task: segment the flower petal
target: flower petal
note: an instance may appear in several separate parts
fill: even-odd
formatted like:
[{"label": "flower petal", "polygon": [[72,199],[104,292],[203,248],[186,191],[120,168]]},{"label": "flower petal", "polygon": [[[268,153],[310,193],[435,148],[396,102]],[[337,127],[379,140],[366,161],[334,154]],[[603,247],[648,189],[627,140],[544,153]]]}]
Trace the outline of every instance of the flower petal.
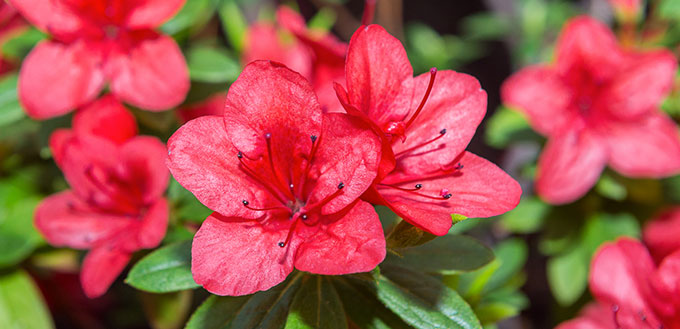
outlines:
[{"label": "flower petal", "polygon": [[545,200],[554,204],[562,204],[571,202],[583,196],[596,182],[604,168],[607,158],[606,149],[599,139],[586,132],[581,132],[574,129],[550,138],[539,158],[536,177],[536,192]]},{"label": "flower petal", "polygon": [[56,164],[60,167],[62,166],[62,161],[63,157],[64,147],[73,136],[73,131],[70,129],[57,129],[50,135],[49,140],[49,145],[52,156]]},{"label": "flower petal", "polygon": [[378,216],[372,206],[368,203],[359,201],[339,219],[323,227],[314,235],[304,241],[297,250],[295,261],[295,268],[302,271],[326,275],[340,275],[370,271],[383,261],[386,251],[385,239]]},{"label": "flower petal", "polygon": [[71,191],[64,191],[45,198],[36,209],[35,216],[35,225],[50,244],[58,247],[65,246],[80,249],[89,248],[107,239],[128,227],[130,218],[98,212],[83,202]]},{"label": "flower petal", "polygon": [[[458,161],[463,167],[455,172],[434,171],[427,175],[412,175],[397,170],[377,185],[378,191],[389,207],[408,222],[424,230],[436,235],[443,235],[447,233],[452,224],[451,214],[459,214],[469,217],[488,217],[501,214],[512,209],[518,204],[521,194],[521,188],[517,182],[494,164],[469,152],[464,152]],[[422,184],[421,188],[416,191],[410,192],[394,188],[387,185],[395,186],[405,189],[414,189],[415,184]],[[451,194],[450,198],[445,200],[442,196],[444,193]]]},{"label": "flower petal", "polygon": [[310,194],[308,203],[313,204],[332,194],[337,192],[339,183],[345,184],[341,194],[322,207],[322,214],[331,214],[339,211],[355,201],[371,184],[376,177],[381,154],[381,144],[379,138],[366,123],[359,119],[345,114],[333,113],[324,115],[323,129],[319,143],[318,149],[314,156],[313,164],[310,170],[310,176],[314,177],[314,188]]},{"label": "flower petal", "polygon": [[653,294],[648,298],[657,315],[664,320],[663,323],[674,324],[680,324],[680,249],[664,258],[657,271],[649,280],[654,290]]},{"label": "flower petal", "polygon": [[655,113],[635,121],[613,123],[605,127],[606,139],[609,148],[610,156],[609,163],[613,169],[627,176],[656,178],[665,177],[680,173],[680,136],[677,125],[665,114]]},{"label": "flower petal", "polygon": [[[69,40],[80,34],[95,30],[97,27],[79,12],[72,10],[64,1],[56,0],[9,0],[10,4],[19,11],[28,20],[34,25],[42,30],[59,38]],[[47,62],[53,64],[57,62]]]},{"label": "flower petal", "polygon": [[346,74],[348,94],[350,103],[366,114],[381,127],[391,121],[402,120],[409,110],[409,106],[413,95],[412,82],[413,70],[401,43],[378,25],[367,25],[359,28],[354,34],[351,39],[346,61]]},{"label": "flower petal", "polygon": [[572,96],[571,91],[554,69],[543,66],[529,66],[514,74],[504,82],[501,91],[503,102],[512,107],[520,110],[527,115],[532,127],[544,135],[550,135],[567,127],[571,121],[573,115],[569,108]]},{"label": "flower petal", "polygon": [[51,41],[42,41],[31,51],[24,61],[19,76],[18,94],[21,102],[29,116],[38,119],[46,119],[64,114],[96,98],[104,82],[104,76],[99,67],[101,59],[93,45],[88,45],[83,42],[78,42],[70,44],[63,44]]},{"label": "flower petal", "polygon": [[166,198],[160,198],[149,206],[142,218],[133,222],[130,227],[116,236],[108,242],[108,245],[113,246],[117,249],[128,252],[134,252],[140,249],[144,249],[157,247],[160,243],[165,235],[167,229],[169,214],[168,204]]},{"label": "flower petal", "polygon": [[662,259],[675,251],[680,250],[680,219],[680,208],[675,208],[665,212],[660,215],[647,224],[643,232],[644,240],[654,258],[657,262],[661,262]]},{"label": "flower petal", "polygon": [[255,219],[263,213],[249,210],[242,205],[242,200],[257,200],[257,206],[271,204],[275,202],[272,197],[264,188],[247,176],[245,172],[239,168],[239,162],[237,156],[238,151],[234,148],[226,133],[223,118],[215,116],[204,116],[193,120],[180,127],[168,141],[168,159],[166,163],[175,179],[183,186],[194,194],[198,200],[209,208],[225,216],[241,217]]},{"label": "flower petal", "polygon": [[131,254],[112,249],[106,246],[102,246],[91,250],[86,256],[82,266],[80,277],[82,287],[87,297],[91,298],[95,298],[105,294],[108,289],[125,267],[131,258]]},{"label": "flower petal", "polygon": [[312,72],[312,53],[302,45],[297,42],[290,44],[284,44],[280,38],[279,32],[273,25],[264,23],[256,23],[248,28],[245,38],[245,42],[242,59],[243,64],[247,64],[256,60],[270,60],[282,63],[303,76],[307,78],[311,78]]},{"label": "flower petal", "polygon": [[[117,144],[121,144],[133,137],[137,134],[137,125],[134,117],[116,98],[111,95],[107,95],[99,99],[80,110],[77,111],[73,119],[73,129],[76,134],[93,134],[108,139]],[[115,130],[110,128],[115,126]]]},{"label": "flower petal", "polygon": [[147,0],[143,1],[135,0],[125,0],[123,5],[127,7],[126,12],[127,16],[125,24],[128,28],[133,29],[155,28],[173,16],[185,4],[185,0]]},{"label": "flower petal", "polygon": [[[286,239],[287,232],[283,230],[266,230],[258,222],[242,222],[235,218],[223,218],[214,213],[204,221],[194,238],[192,246],[192,272],[194,281],[213,294],[222,295],[238,296],[266,290],[282,282],[293,269],[293,258],[301,240],[293,238],[285,248],[278,247],[278,243]],[[274,217],[272,220],[281,220]]]},{"label": "flower petal", "polygon": [[112,93],[124,101],[135,106],[152,111],[162,111],[180,104],[185,98],[190,86],[187,66],[183,55],[175,41],[170,37],[150,31],[142,31],[131,36],[133,45],[128,49],[119,49],[111,54],[106,66],[106,73],[110,80]]},{"label": "flower petal", "polygon": [[620,74],[614,78],[613,82],[608,85],[599,99],[612,115],[621,118],[634,118],[646,113],[655,111],[666,96],[672,89],[677,68],[677,60],[670,51],[655,51],[636,56],[631,60],[632,64],[628,67],[622,70]]},{"label": "flower petal", "polygon": [[218,93],[199,103],[192,104],[178,109],[177,113],[181,122],[185,123],[195,118],[208,115],[219,116],[223,115],[226,98],[226,94],[222,93]]},{"label": "flower petal", "polygon": [[[397,164],[403,171],[418,173],[433,171],[451,164],[467,146],[484,116],[486,111],[486,93],[475,78],[468,75],[446,70],[438,72],[431,92],[423,109],[406,131],[406,140],[402,143],[398,141],[392,145],[397,160]],[[431,75],[427,73],[414,78],[415,95],[424,95]],[[412,112],[416,110],[421,100],[414,96],[414,101],[411,105]],[[446,134],[441,135],[442,129],[446,129]],[[436,142],[426,143],[439,137]]]},{"label": "flower petal", "polygon": [[168,185],[169,177],[169,173],[165,164],[167,153],[165,145],[157,137],[143,136],[139,136],[128,140],[120,149],[120,159],[121,175],[126,178],[128,182],[133,182],[140,187],[142,199],[144,203],[149,203],[153,202],[162,196]]}]

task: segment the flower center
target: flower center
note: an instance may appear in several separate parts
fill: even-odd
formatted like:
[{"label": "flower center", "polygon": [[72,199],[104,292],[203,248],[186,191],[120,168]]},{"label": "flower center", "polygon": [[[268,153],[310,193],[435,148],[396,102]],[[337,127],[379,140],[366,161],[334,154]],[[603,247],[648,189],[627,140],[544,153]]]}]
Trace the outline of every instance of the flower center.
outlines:
[{"label": "flower center", "polygon": [[418,107],[414,113],[407,122],[399,121],[394,121],[388,122],[386,126],[383,129],[386,134],[391,138],[398,137],[404,141],[406,137],[405,134],[406,130],[410,127],[421,112],[425,105],[433,87],[437,71],[438,70],[434,67],[430,69],[430,78],[427,89]]},{"label": "flower center", "polygon": [[[135,216],[141,213],[145,207],[142,201],[142,197],[141,192],[138,186],[130,184],[120,177],[112,170],[108,168],[104,169],[91,164],[85,168],[85,178],[98,190],[88,196],[88,203],[99,208],[105,208],[111,210],[116,210],[121,212],[126,215]],[[95,193],[99,192],[107,197],[113,203],[109,205],[102,205],[100,200],[97,200]]]}]

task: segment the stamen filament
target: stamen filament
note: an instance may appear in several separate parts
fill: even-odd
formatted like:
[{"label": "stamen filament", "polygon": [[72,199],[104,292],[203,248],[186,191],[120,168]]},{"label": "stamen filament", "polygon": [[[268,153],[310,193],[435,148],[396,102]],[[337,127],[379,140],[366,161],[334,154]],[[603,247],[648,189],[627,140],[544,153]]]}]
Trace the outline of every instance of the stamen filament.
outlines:
[{"label": "stamen filament", "polygon": [[441,138],[445,135],[447,131],[446,129],[442,129],[439,133],[440,133],[440,135],[432,139],[417,145],[401,151],[395,154],[395,157],[397,157],[404,154],[409,153],[415,150],[433,142]]},{"label": "stamen filament", "polygon": [[249,202],[246,200],[242,200],[242,204],[247,208],[254,211],[259,211],[278,210],[282,210],[289,211],[290,209],[282,205],[275,206],[271,207],[261,208],[254,208],[250,206],[249,207]]},{"label": "stamen filament", "polygon": [[284,242],[279,242],[278,245],[279,247],[284,248],[289,243],[293,233],[294,233],[296,226],[300,218],[301,217],[297,217],[289,229],[286,238]]},{"label": "stamen filament", "polygon": [[344,192],[341,190],[346,186],[342,182],[338,184],[338,189],[333,193],[325,197],[325,198],[309,207],[305,208],[305,212],[310,212],[315,210],[323,206]]},{"label": "stamen filament", "polygon": [[285,204],[284,200],[281,196],[277,189],[269,185],[268,181],[265,180],[260,177],[250,168],[246,164],[243,159],[243,155],[241,151],[237,155],[242,168],[247,175],[252,176],[250,177],[262,184],[275,198],[283,204]]},{"label": "stamen filament", "polygon": [[402,191],[408,192],[413,194],[416,195],[430,199],[435,200],[449,199],[452,195],[449,193],[444,194],[438,197],[428,195],[416,192],[415,191],[419,190],[422,188],[422,184],[416,184],[414,189],[411,189],[397,186],[393,185],[383,184],[378,184],[378,186],[396,189]]},{"label": "stamen filament", "polygon": [[431,92],[434,82],[436,75],[437,71],[438,70],[434,67],[430,69],[430,78],[428,86],[425,94],[420,104],[414,114],[405,125],[405,129],[406,129],[414,122],[416,118],[422,110]]},{"label": "stamen filament", "polygon": [[310,151],[309,157],[306,164],[303,176],[301,178],[302,180],[298,187],[298,195],[302,195],[304,194],[304,190],[303,190],[306,183],[306,180],[308,176],[311,169],[313,159],[318,148],[319,143],[317,142],[319,138],[315,135],[311,135],[310,137],[312,144],[312,148]]},{"label": "stamen filament", "polygon": [[[282,181],[279,176],[275,168],[273,160],[273,154],[271,144],[271,134],[266,132],[265,137],[268,154],[267,156],[269,160],[271,170],[274,176],[276,186],[277,185],[281,184]],[[292,192],[284,187],[280,189],[291,200],[296,199]],[[286,186],[285,182],[282,186]]]}]

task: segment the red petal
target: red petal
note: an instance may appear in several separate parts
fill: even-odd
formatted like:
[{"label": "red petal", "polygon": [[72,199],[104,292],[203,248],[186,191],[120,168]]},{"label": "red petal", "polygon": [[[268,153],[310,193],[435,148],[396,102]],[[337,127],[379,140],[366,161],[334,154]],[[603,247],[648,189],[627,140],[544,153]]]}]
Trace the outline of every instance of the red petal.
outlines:
[{"label": "red petal", "polygon": [[[464,167],[459,171],[454,173],[437,171],[429,173],[413,174],[406,173],[397,169],[378,185],[378,191],[391,209],[410,223],[424,230],[437,235],[443,235],[447,233],[452,224],[451,214],[459,214],[469,217],[488,217],[498,215],[513,209],[518,203],[521,195],[521,188],[517,182],[494,164],[469,152],[464,152],[458,161]],[[422,184],[421,188],[415,192],[437,198],[437,200],[420,196],[414,193],[386,187],[387,184],[409,189],[413,189],[416,184]],[[452,196],[448,199],[444,199],[441,195],[443,190],[447,190]]]},{"label": "red petal", "polygon": [[172,38],[149,31],[144,31],[132,36],[134,44],[128,49],[115,51],[111,54],[106,67],[107,75],[111,81],[111,91],[122,100],[137,107],[152,111],[160,111],[176,106],[184,100],[190,86],[187,65],[179,47]]},{"label": "red petal", "polygon": [[536,192],[547,201],[554,204],[562,204],[571,202],[583,196],[596,182],[604,168],[607,158],[605,147],[599,139],[586,132],[579,132],[575,130],[570,130],[560,135],[554,136],[549,140],[539,158],[536,177]]},{"label": "red petal", "polygon": [[413,71],[402,44],[378,25],[368,25],[358,29],[352,37],[348,51],[346,63],[346,77],[350,103],[366,114],[381,127],[390,121],[402,120],[409,110],[410,103],[413,96],[412,81]]},{"label": "red petal", "polygon": [[315,178],[315,186],[309,196],[308,204],[312,204],[338,191],[338,183],[343,183],[344,187],[341,194],[322,208],[322,214],[331,214],[339,211],[355,201],[371,184],[376,176],[380,159],[380,152],[381,144],[379,139],[369,126],[359,119],[345,114],[334,113],[324,115],[324,122],[319,147],[315,155],[313,165],[310,171],[310,176]]},{"label": "red petal", "polygon": [[44,119],[62,115],[94,99],[103,85],[104,77],[100,69],[100,58],[93,45],[88,45],[82,42],[78,42],[71,44],[64,44],[48,41],[43,41],[34,48],[24,61],[20,72],[18,90],[19,97],[28,114],[37,119]]},{"label": "red petal", "polygon": [[[420,173],[434,171],[451,164],[465,149],[474,134],[486,111],[486,93],[475,78],[471,76],[450,71],[439,71],[437,75],[430,95],[422,111],[406,131],[406,139],[404,143],[398,141],[393,144],[393,150],[397,158],[397,164],[406,172]],[[430,73],[420,75],[414,79],[415,95],[424,95],[430,79]],[[442,129],[446,129],[446,133],[436,141],[421,147],[417,146],[441,136]],[[416,96],[411,106],[412,112],[416,110],[421,100]],[[402,156],[398,154],[406,150]],[[409,112],[409,118],[414,114]]]},{"label": "red petal", "polygon": [[665,257],[675,251],[680,250],[680,208],[675,208],[666,212],[665,212],[647,224],[643,232],[644,240],[654,258],[658,263]]},{"label": "red petal", "polygon": [[128,217],[101,213],[85,204],[72,191],[65,191],[45,198],[36,209],[35,216],[35,225],[50,244],[60,247],[65,246],[81,249],[89,248],[109,238],[128,227],[130,222]]},{"label": "red petal", "polygon": [[123,144],[120,150],[120,158],[119,163],[124,172],[121,173],[128,181],[136,183],[141,189],[142,199],[145,204],[154,202],[163,195],[167,187],[169,178],[169,173],[165,164],[167,156],[167,151],[165,145],[157,137],[143,136],[138,136]]},{"label": "red petal", "polygon": [[125,25],[131,29],[140,29],[157,27],[170,18],[184,5],[185,0],[147,0],[143,1],[135,0],[126,0],[124,5],[128,7],[126,11],[127,16]]},{"label": "red petal", "polygon": [[[134,116],[113,96],[108,95],[101,98],[80,110],[76,113],[73,119],[73,128],[76,134],[93,134],[108,139],[117,144],[121,144],[133,137],[137,134],[137,128]],[[115,130],[110,128],[115,126]]]},{"label": "red petal", "polygon": [[600,22],[587,16],[579,16],[570,20],[564,27],[556,47],[557,69],[560,74],[568,76],[572,73],[577,74],[585,70],[597,80],[605,80],[618,73],[624,60],[624,54],[618,44],[614,35],[608,27]]},{"label": "red petal", "polygon": [[56,129],[50,136],[49,141],[49,145],[52,155],[56,164],[61,167],[63,157],[64,147],[69,140],[73,137],[73,131],[70,129]]},{"label": "red petal", "polygon": [[203,101],[199,103],[194,104],[178,109],[177,113],[179,117],[181,122],[185,123],[193,119],[203,116],[211,115],[216,116],[220,116],[223,114],[225,105],[226,98],[226,94],[222,93],[218,93]]},{"label": "red petal", "polygon": [[670,326],[675,329],[680,323],[680,249],[665,258],[661,263],[657,271],[649,280],[655,292],[648,298],[657,315],[664,320],[664,323],[677,325],[676,327]]},{"label": "red petal", "polygon": [[[79,35],[94,32],[98,27],[88,20],[82,13],[75,11],[62,1],[58,0],[10,0],[11,5],[15,8],[20,11],[23,16],[38,28],[61,39],[71,40]],[[53,64],[57,62],[47,62]]]},{"label": "red petal", "polygon": [[140,249],[144,249],[157,247],[161,242],[166,233],[168,222],[169,212],[167,200],[165,198],[161,198],[149,206],[142,218],[133,222],[129,228],[109,241],[107,245],[115,246],[117,249],[128,252],[134,252]]},{"label": "red petal", "polygon": [[609,162],[612,168],[626,176],[658,178],[680,173],[680,136],[677,125],[664,114],[656,113],[632,122],[622,122],[614,123],[604,127],[604,131],[610,154]]},{"label": "red petal", "polygon": [[603,105],[613,115],[620,118],[634,118],[646,113],[654,111],[672,89],[677,67],[677,60],[670,51],[656,51],[637,56],[632,61],[632,65],[621,71],[606,88],[599,100]]},{"label": "red petal", "polygon": [[249,200],[257,207],[272,204],[278,202],[260,185],[248,177],[239,167],[239,162],[237,156],[238,151],[234,148],[226,133],[223,118],[215,116],[204,116],[193,120],[180,127],[168,141],[168,155],[167,166],[176,180],[195,195],[199,201],[211,209],[226,216],[243,217],[252,219],[260,217],[262,213],[249,210],[242,205],[242,200]]},{"label": "red petal", "polygon": [[87,255],[83,263],[80,278],[83,289],[86,295],[90,298],[95,298],[105,294],[108,289],[125,267],[131,258],[130,254],[111,249],[105,246],[92,249]]},{"label": "red petal", "polygon": [[568,111],[572,96],[572,92],[555,70],[544,66],[529,66],[514,74],[504,82],[501,91],[503,102],[524,112],[535,129],[545,135],[550,135],[567,127],[573,118],[573,114]]},{"label": "red petal", "polygon": [[242,62],[246,64],[256,60],[270,60],[282,63],[305,77],[310,78],[312,74],[312,53],[302,45],[297,42],[293,42],[290,44],[284,44],[281,40],[278,31],[271,24],[261,23],[257,23],[249,27],[246,33],[244,50],[243,51]]},{"label": "red petal", "polygon": [[[286,239],[287,232],[283,230],[266,230],[257,222],[241,222],[234,218],[219,219],[214,213],[205,220],[194,238],[192,246],[192,272],[194,281],[213,294],[222,295],[238,296],[266,290],[282,282],[293,269],[293,258],[301,240],[293,238],[285,248],[278,247],[278,243]],[[277,217],[270,220],[282,220]]]},{"label": "red petal", "polygon": [[554,329],[616,329],[617,327],[614,321],[613,313],[611,309],[600,304],[592,303],[585,307],[579,316],[575,319],[563,323]]},{"label": "red petal", "polygon": [[323,225],[315,235],[307,239],[300,245],[295,258],[295,268],[302,271],[326,275],[339,275],[370,271],[383,261],[386,251],[385,239],[379,219],[372,206],[368,203],[359,200],[342,218],[327,225]]}]

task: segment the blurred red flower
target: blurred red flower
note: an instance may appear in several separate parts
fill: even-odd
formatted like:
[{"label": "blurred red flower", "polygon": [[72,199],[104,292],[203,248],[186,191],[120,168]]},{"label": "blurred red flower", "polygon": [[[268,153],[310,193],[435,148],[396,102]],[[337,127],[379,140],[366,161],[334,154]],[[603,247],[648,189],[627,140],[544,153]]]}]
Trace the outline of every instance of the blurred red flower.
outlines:
[{"label": "blurred red flower", "polygon": [[[4,45],[6,41],[18,33],[22,31],[27,27],[27,23],[23,19],[19,13],[10,5],[4,2],[0,2],[0,48]],[[15,68],[15,63],[5,58],[0,58],[0,75],[1,75]]]},{"label": "blurred red flower", "polygon": [[303,17],[293,10],[285,6],[281,6],[277,11],[277,20],[279,27],[265,22],[256,23],[249,28],[246,35],[246,44],[243,54],[243,62],[246,64],[254,60],[263,59],[280,62],[307,78],[311,83],[322,107],[327,112],[343,112],[335,94],[333,87],[334,82],[344,83],[344,67],[347,45],[326,31],[310,29],[306,26]]},{"label": "blurred red flower", "polygon": [[132,115],[113,97],[109,95],[97,100],[75,114],[72,130],[56,130],[50,138],[50,146],[57,164],[62,170],[72,189],[48,197],[42,201],[35,213],[35,225],[51,245],[90,250],[83,263],[81,274],[81,282],[86,295],[92,298],[102,295],[124,268],[133,252],[140,249],[156,247],[165,235],[168,217],[167,203],[163,195],[168,183],[169,173],[164,164],[166,153],[165,145],[155,137],[135,136],[137,128]]},{"label": "blurred red flower", "polygon": [[674,122],[659,110],[658,106],[672,88],[677,65],[676,58],[667,50],[635,52],[622,49],[609,29],[604,25],[589,17],[578,17],[567,23],[557,44],[555,65],[536,65],[525,68],[508,79],[502,87],[502,97],[505,103],[525,113],[534,129],[549,139],[538,161],[535,191],[547,201],[556,204],[568,203],[584,195],[595,183],[606,164],[625,176],[658,178],[680,172],[680,136]]},{"label": "blurred red flower", "polygon": [[185,123],[191,120],[202,116],[211,115],[216,115],[221,116],[224,110],[226,98],[226,93],[217,93],[202,101],[182,107],[177,110],[177,115],[180,122]]},{"label": "blurred red flower", "polygon": [[129,104],[152,111],[160,111],[177,105],[184,99],[189,88],[188,70],[184,58],[174,39],[152,30],[172,16],[183,4],[184,0],[115,1],[95,0],[84,1],[48,0],[10,0],[12,4],[31,22],[54,38],[41,42],[32,50],[23,63],[19,78],[19,97],[29,115],[40,120],[64,114],[95,99],[107,81],[113,94]]},{"label": "blurred red flower", "polygon": [[167,164],[176,180],[194,194],[204,204],[215,212],[204,222],[194,238],[192,249],[192,271],[195,281],[210,292],[221,295],[243,295],[267,289],[283,281],[294,268],[311,273],[334,275],[370,271],[382,261],[386,252],[383,231],[377,215],[371,205],[358,199],[375,178],[380,156],[380,141],[361,120],[340,113],[324,114],[308,81],[299,74],[276,62],[256,61],[248,65],[229,89],[224,116],[203,116],[188,122],[169,139],[169,156]]},{"label": "blurred red flower", "polygon": [[403,219],[424,230],[437,235],[445,235],[452,225],[451,214],[461,214],[470,217],[486,217],[500,214],[514,208],[519,201],[521,190],[519,184],[494,164],[465,150],[486,112],[486,94],[475,77],[451,71],[432,72],[413,77],[413,71],[402,44],[378,25],[361,26],[351,38],[346,65],[347,92],[337,84],[338,95],[347,112],[370,122],[376,132],[382,136],[383,154],[379,176],[364,197],[374,203],[388,206]]},{"label": "blurred red flower", "polygon": [[668,255],[676,251],[680,251],[680,208],[677,207],[664,212],[649,222],[646,226],[643,233],[643,239],[655,260],[659,262]]},{"label": "blurred red flower", "polygon": [[598,251],[591,265],[589,281],[590,289],[597,302],[587,306],[580,317],[561,324],[557,329],[636,329],[653,328],[676,329],[680,328],[680,252],[675,252],[664,259],[657,268],[646,248],[640,242],[625,238],[613,243],[607,243]]}]

